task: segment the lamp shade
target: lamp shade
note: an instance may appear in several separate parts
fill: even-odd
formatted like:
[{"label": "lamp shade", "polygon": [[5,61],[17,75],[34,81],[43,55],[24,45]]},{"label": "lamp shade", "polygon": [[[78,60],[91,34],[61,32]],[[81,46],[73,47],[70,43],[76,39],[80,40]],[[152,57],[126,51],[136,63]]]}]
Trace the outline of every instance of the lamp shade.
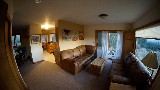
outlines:
[{"label": "lamp shade", "polygon": [[142,60],[142,63],[148,67],[150,68],[157,69],[158,67],[157,54],[153,52],[149,52]]}]

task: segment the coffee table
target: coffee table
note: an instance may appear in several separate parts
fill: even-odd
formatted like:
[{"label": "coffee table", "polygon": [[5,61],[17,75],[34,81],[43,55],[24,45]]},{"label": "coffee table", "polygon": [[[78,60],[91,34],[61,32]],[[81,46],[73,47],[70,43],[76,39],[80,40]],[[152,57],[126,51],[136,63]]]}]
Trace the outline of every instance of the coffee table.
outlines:
[{"label": "coffee table", "polygon": [[99,76],[101,73],[105,65],[106,59],[102,58],[97,58],[92,62],[91,63],[89,67],[89,72],[95,75]]}]

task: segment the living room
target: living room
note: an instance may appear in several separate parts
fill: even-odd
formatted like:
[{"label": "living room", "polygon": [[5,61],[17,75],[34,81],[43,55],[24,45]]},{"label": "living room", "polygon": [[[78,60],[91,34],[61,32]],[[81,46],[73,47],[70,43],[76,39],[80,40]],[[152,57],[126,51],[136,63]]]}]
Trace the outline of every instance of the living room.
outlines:
[{"label": "living room", "polygon": [[[37,82],[30,79],[27,82],[24,77],[27,73],[32,76],[31,72],[29,74],[30,69],[35,75],[34,69],[39,71],[35,72],[38,73],[48,73],[44,70],[49,71],[47,65],[51,67],[51,68],[55,70],[51,73],[49,73],[56,81],[54,82],[55,86],[55,88],[53,84],[46,82],[48,83],[48,87],[42,89],[55,89],[53,88],[61,89],[59,85],[64,86],[60,84],[55,84],[57,80],[57,82],[63,82],[59,78],[63,77],[63,79],[65,74],[70,78],[63,81],[66,82],[71,80],[70,84],[66,84],[62,89],[93,89],[98,89],[98,87],[103,87],[101,89],[109,89],[109,84],[106,88],[104,84],[102,86],[98,84],[100,78],[100,82],[106,76],[104,75],[110,71],[105,67],[100,76],[98,80],[93,81],[93,83],[89,82],[97,78],[93,75],[88,72],[88,67],[77,74],[73,75],[62,69],[58,66],[52,67],[52,63],[44,64],[45,63],[40,61],[44,60],[42,44],[42,42],[34,44],[32,43],[31,38],[32,35],[42,35],[42,30],[41,25],[45,24],[46,21],[55,28],[48,29],[55,33],[59,51],[65,51],[63,50],[73,49],[82,45],[86,45],[97,46],[97,33],[95,32],[102,31],[122,31],[125,37],[129,37],[124,41],[122,52],[122,58],[124,58],[129,51],[134,53],[136,48],[135,43],[134,34],[134,30],[138,31],[147,27],[151,28],[159,25],[160,14],[159,10],[159,1],[157,0],[147,1],[143,0],[139,1],[122,1],[122,2],[114,0],[115,1],[96,1],[92,2],[88,1],[76,1],[78,2],[72,1],[68,2],[64,1],[56,1],[42,0],[24,1],[14,0],[16,1],[8,0],[3,0],[8,3],[8,8],[9,8],[8,12],[12,20],[13,31],[17,29],[18,30],[23,31],[24,35],[27,34],[24,41],[28,41],[23,45],[28,45],[28,56],[30,56],[35,64],[29,66],[31,67],[24,69],[27,71],[22,71],[23,75],[22,76],[27,85],[30,89],[39,89],[38,87],[45,85],[45,82],[41,83],[39,81],[41,77],[38,77]],[[64,32],[70,30],[72,35],[72,33],[81,33],[84,35],[84,39],[81,40],[73,38],[70,40],[62,37]],[[156,90],[159,85],[159,79],[157,79],[158,83],[151,89]],[[102,19],[99,14],[103,14],[107,15],[106,19]],[[55,58],[55,63],[57,59],[56,51],[54,54]],[[59,73],[61,77],[57,77],[54,73]],[[107,65],[109,69],[109,61],[107,61]],[[21,85],[25,87],[25,85],[19,83],[17,85]],[[39,83],[40,86],[36,86],[35,83]],[[105,78],[104,82],[107,82],[108,79]],[[36,68],[40,66],[39,65],[43,66],[38,69]],[[10,80],[12,84],[15,81]],[[7,88],[12,86],[6,85]],[[85,81],[88,77],[89,81]],[[73,88],[74,83],[77,84]],[[84,81],[86,85],[82,84]],[[20,80],[21,83],[24,80]],[[33,86],[29,86],[29,85],[33,84]],[[79,78],[77,77],[83,75]],[[51,78],[46,78],[47,80]],[[157,39],[160,37],[156,37]],[[83,4],[86,3],[86,5]],[[46,76],[44,77],[50,77]],[[55,69],[54,68],[59,68]]]}]

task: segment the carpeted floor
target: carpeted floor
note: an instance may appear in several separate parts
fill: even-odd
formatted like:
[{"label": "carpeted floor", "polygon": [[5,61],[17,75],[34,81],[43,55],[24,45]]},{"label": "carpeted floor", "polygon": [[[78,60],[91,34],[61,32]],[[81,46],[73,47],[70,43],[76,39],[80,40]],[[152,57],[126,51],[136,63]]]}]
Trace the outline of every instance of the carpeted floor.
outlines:
[{"label": "carpeted floor", "polygon": [[109,82],[108,78],[111,66],[111,61],[107,60],[105,67],[100,76],[96,76],[89,73],[88,71],[88,67],[76,75],[73,75],[67,72],[62,69],[56,64],[54,64],[50,62],[45,61],[38,63],[34,64],[28,63],[24,65],[24,66],[20,68],[20,71],[24,80],[27,85],[28,87],[29,85],[30,90],[108,90],[109,86]]}]

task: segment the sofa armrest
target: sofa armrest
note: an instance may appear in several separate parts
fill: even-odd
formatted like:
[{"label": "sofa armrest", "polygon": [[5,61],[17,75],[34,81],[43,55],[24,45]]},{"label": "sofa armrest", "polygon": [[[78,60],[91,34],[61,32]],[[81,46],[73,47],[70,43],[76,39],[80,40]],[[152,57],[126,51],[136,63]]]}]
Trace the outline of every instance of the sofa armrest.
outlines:
[{"label": "sofa armrest", "polygon": [[113,77],[112,75],[110,80],[112,81],[110,82],[122,84],[131,85],[132,83],[132,82],[129,78],[117,75],[113,75]]},{"label": "sofa armrest", "polygon": [[77,73],[76,70],[78,66],[78,65],[74,60],[70,59],[64,59],[62,60],[61,61],[61,68],[73,74],[76,74]]},{"label": "sofa armrest", "polygon": [[86,47],[86,53],[88,53],[92,54],[96,51],[96,47],[94,46],[89,45],[85,45]]}]

